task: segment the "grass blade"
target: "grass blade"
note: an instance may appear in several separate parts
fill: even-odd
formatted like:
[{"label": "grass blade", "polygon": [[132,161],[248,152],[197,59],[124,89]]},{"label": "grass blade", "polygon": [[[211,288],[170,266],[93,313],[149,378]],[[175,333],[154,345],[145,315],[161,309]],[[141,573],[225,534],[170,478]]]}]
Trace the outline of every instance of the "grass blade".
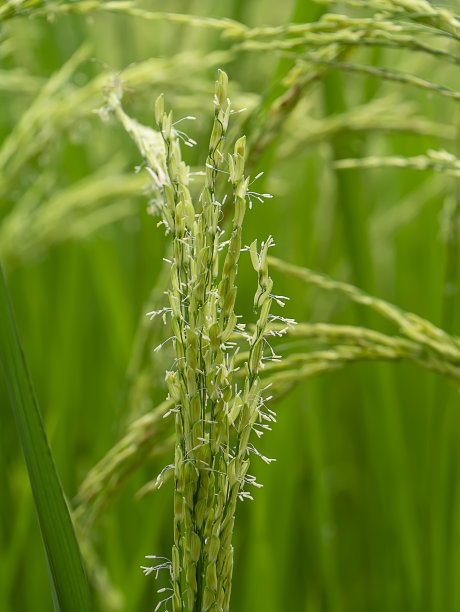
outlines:
[{"label": "grass blade", "polygon": [[85,612],[89,610],[89,593],[83,564],[70,515],[48,443],[37,401],[35,397],[15,323],[13,312],[3,271],[0,268],[0,360],[4,370],[25,457],[46,553],[55,608],[66,612]]}]

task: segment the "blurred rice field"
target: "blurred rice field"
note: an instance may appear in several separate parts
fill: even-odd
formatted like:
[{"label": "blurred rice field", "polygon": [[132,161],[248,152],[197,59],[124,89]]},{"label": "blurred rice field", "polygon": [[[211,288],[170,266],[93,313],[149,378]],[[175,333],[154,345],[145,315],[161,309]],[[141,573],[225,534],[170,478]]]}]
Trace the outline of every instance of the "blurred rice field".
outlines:
[{"label": "blurred rice field", "polygon": [[[136,494],[171,461],[168,424],[160,418],[142,456],[136,457],[123,473],[111,472],[103,484],[107,491],[96,501],[77,492],[86,475],[126,433],[131,423],[154,410],[168,395],[163,377],[173,355],[167,350],[153,351],[169,334],[161,322],[144,316],[162,302],[166,285],[168,240],[149,213],[148,179],[133,143],[106,108],[105,95],[110,88],[122,88],[125,111],[146,125],[154,125],[154,101],[161,91],[176,117],[197,116],[183,127],[198,145],[183,152],[192,169],[204,163],[211,124],[213,85],[218,67],[228,72],[233,108],[246,110],[233,117],[233,136],[248,135],[250,175],[264,174],[253,187],[275,197],[254,204],[245,220],[244,243],[275,237],[275,258],[320,272],[416,314],[453,335],[460,334],[459,268],[459,121],[460,5],[412,0],[326,4],[306,1],[170,0],[167,10],[185,18],[157,14],[167,6],[156,0],[135,3],[71,2],[0,2],[0,12],[0,250],[27,359],[62,484],[77,517],[80,540],[88,565],[96,610],[153,611],[159,600],[156,590],[167,585],[165,577],[143,576],[144,555],[170,555],[172,539],[172,483],[141,496]],[[454,612],[460,610],[460,377],[455,359],[448,375],[433,361],[432,372],[416,363],[427,355],[422,350],[416,359],[323,355],[318,367],[295,375],[272,402],[279,421],[260,443],[260,451],[277,460],[269,466],[254,458],[252,470],[264,486],[238,508],[232,610],[240,612],[296,610],[308,612]],[[5,382],[0,375],[0,611],[53,610],[46,563],[26,469]],[[290,297],[283,314],[301,323],[358,326],[390,335],[400,332],[389,319],[338,291],[306,283],[274,266],[275,292]],[[276,349],[284,355],[332,350],[338,342],[312,333],[308,339],[286,337]],[[249,262],[241,262],[237,310],[251,321],[255,280]],[[286,29],[286,24],[320,23],[321,27]]]}]

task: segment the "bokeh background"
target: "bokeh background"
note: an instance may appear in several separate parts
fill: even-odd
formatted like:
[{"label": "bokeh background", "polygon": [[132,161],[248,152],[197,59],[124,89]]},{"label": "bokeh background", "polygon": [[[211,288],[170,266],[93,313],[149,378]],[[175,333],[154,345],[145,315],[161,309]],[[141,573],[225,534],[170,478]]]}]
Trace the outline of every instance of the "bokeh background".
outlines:
[{"label": "bokeh background", "polygon": [[[22,341],[62,484],[71,504],[85,475],[126,432],[127,425],[165,399],[164,372],[172,359],[168,350],[153,352],[168,331],[144,316],[162,298],[168,240],[148,213],[147,176],[134,170],[141,162],[132,141],[104,107],[107,87],[123,87],[125,111],[147,125],[154,125],[154,101],[161,91],[177,117],[196,115],[196,121],[181,124],[198,145],[183,154],[194,170],[204,163],[211,123],[213,85],[218,67],[228,72],[233,107],[248,109],[234,118],[233,136],[246,132],[251,146],[251,175],[266,172],[253,187],[275,196],[262,204],[256,201],[245,219],[244,242],[275,236],[274,256],[344,280],[426,318],[452,333],[458,332],[458,178],[427,170],[388,168],[339,170],[335,159],[424,154],[430,149],[458,149],[458,98],[376,76],[326,66],[297,91],[293,60],[274,48],[248,49],[211,24],[89,10],[83,14],[50,10],[4,19],[0,32],[0,253],[6,272]],[[260,443],[261,451],[277,460],[269,466],[254,458],[253,471],[264,487],[255,491],[255,501],[241,504],[238,511],[232,609],[239,612],[295,610],[310,612],[460,611],[459,395],[455,383],[406,363],[355,363],[301,382],[274,403],[279,421]],[[144,555],[169,555],[172,538],[172,483],[139,499],[135,493],[172,459],[160,451],[128,476],[102,507],[83,536],[92,545],[92,564],[105,572],[97,609],[154,610],[166,578],[143,577]],[[4,380],[0,376],[0,610],[52,610],[45,557],[20,444]],[[233,19],[251,27],[317,21],[327,11],[366,18],[374,14],[365,7],[297,1],[248,0],[170,0],[167,10],[194,16]],[[389,322],[333,293],[321,291],[274,270],[276,293],[291,297],[283,314],[298,320],[360,325],[387,332]],[[399,70],[454,89],[459,86],[457,62],[408,49],[356,45],[347,59],[358,64]],[[249,318],[256,279],[247,259],[241,262],[237,309]],[[429,26],[419,39],[458,56],[458,37],[443,40]],[[298,96],[284,114],[275,105],[282,95]],[[165,10],[165,3],[151,0],[135,5],[152,12]]]}]

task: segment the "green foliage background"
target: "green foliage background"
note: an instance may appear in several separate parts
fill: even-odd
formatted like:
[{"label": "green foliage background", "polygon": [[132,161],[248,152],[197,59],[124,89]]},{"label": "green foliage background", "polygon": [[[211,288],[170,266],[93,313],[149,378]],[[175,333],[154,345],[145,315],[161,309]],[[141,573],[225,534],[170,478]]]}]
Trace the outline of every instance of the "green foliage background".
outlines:
[{"label": "green foliage background", "polygon": [[[167,337],[167,329],[144,316],[162,296],[167,240],[147,211],[146,175],[133,173],[140,161],[136,149],[115,119],[104,120],[104,91],[111,87],[124,87],[124,106],[129,114],[152,126],[154,100],[162,90],[176,117],[194,114],[198,120],[182,125],[199,146],[183,152],[190,166],[204,163],[211,121],[213,84],[218,66],[229,74],[233,107],[249,109],[235,118],[234,128],[245,132],[252,147],[252,175],[266,171],[253,188],[275,197],[255,206],[245,219],[244,242],[275,236],[274,256],[345,281],[425,318],[452,334],[459,330],[458,268],[458,98],[459,29],[449,32],[441,18],[433,25],[415,2],[388,2],[399,10],[391,18],[407,35],[447,54],[438,56],[412,49],[360,44],[333,47],[334,57],[349,66],[330,66],[319,53],[328,40],[281,53],[276,41],[289,39],[283,30],[254,39],[268,43],[261,49],[232,34],[229,24],[130,15],[128,11],[97,10],[105,4],[74,2],[72,12],[47,2],[22,2],[25,15],[9,15],[7,3],[1,2],[0,83],[0,256],[5,266],[18,325],[57,466],[67,497],[76,508],[78,487],[90,469],[121,439],[131,422],[160,404],[167,394],[163,380],[171,353],[152,350]],[[265,487],[238,508],[232,609],[240,611],[460,611],[460,430],[458,383],[400,360],[395,363],[355,363],[302,381],[275,403],[279,421],[260,443],[261,451],[278,461],[268,466],[254,458],[253,471]],[[172,536],[172,484],[137,499],[135,493],[172,459],[164,449],[168,426],[152,442],[153,455],[123,481],[91,520],[82,521],[80,538],[100,610],[153,611],[166,578],[143,577],[144,555],[170,555]],[[0,610],[52,610],[46,563],[23,457],[5,383],[0,378]],[[364,18],[375,15],[364,6],[327,5],[300,1],[170,1],[167,10],[192,16],[234,19],[250,27],[317,21],[326,11]],[[331,291],[320,291],[292,276],[272,270],[277,293],[290,296],[284,314],[299,321],[357,325],[388,333],[395,331],[385,319]],[[336,159],[370,157],[376,166],[397,164],[393,157],[426,155],[431,150],[449,150],[448,167],[434,161],[429,169],[387,167],[339,169]],[[250,321],[255,278],[248,259],[241,262],[237,309]],[[440,84],[453,95],[411,81],[355,72],[349,64],[395,70]],[[281,342],[280,352],[311,351],[325,346],[315,337],[307,343]],[[135,5],[154,12],[164,10],[164,3],[153,0]],[[301,78],[316,70],[306,85]]]}]

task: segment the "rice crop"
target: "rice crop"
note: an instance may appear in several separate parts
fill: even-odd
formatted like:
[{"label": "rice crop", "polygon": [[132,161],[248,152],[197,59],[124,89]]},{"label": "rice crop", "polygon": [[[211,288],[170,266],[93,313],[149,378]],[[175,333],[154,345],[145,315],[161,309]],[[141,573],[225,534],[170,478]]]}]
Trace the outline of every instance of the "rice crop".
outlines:
[{"label": "rice crop", "polygon": [[0,461],[0,610],[206,610],[407,611],[451,612],[460,609],[460,531],[458,386],[460,382],[458,101],[460,14],[457,3],[420,0],[343,0],[339,2],[187,2],[127,1],[75,0],[71,1],[6,0],[0,6],[0,260],[4,273],[0,293],[1,428]]}]

